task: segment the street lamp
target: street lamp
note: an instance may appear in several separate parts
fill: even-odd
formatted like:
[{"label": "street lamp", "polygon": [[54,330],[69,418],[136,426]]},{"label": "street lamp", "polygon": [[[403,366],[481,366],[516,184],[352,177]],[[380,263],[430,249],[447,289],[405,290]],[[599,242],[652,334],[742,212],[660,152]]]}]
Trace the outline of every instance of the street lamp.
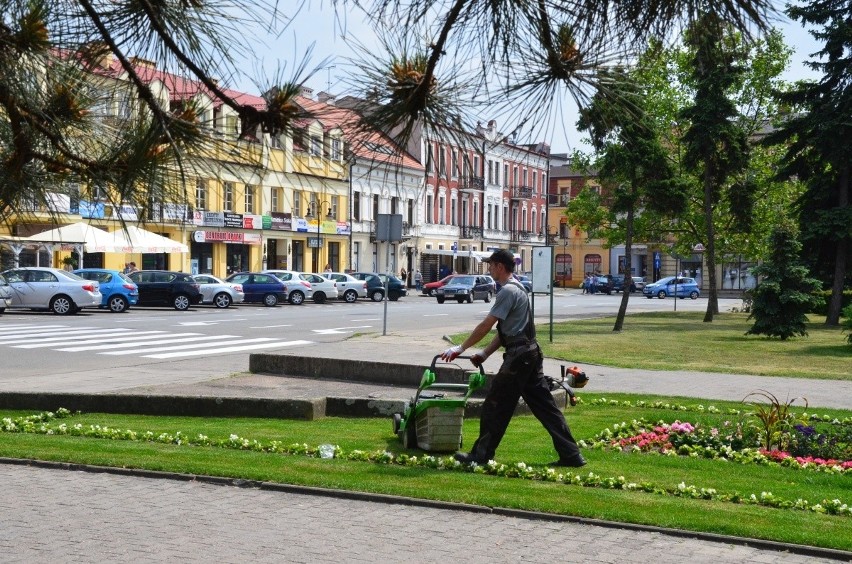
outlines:
[{"label": "street lamp", "polygon": [[[309,245],[313,250],[313,272],[320,272],[319,265],[319,257],[322,247],[321,226],[322,220],[333,221],[335,220],[332,210],[331,204],[325,200],[316,200],[316,215],[312,208],[306,216],[307,219],[316,219],[317,225],[317,236],[312,245],[309,239]],[[328,211],[327,215],[323,219],[321,212],[327,205]]]}]

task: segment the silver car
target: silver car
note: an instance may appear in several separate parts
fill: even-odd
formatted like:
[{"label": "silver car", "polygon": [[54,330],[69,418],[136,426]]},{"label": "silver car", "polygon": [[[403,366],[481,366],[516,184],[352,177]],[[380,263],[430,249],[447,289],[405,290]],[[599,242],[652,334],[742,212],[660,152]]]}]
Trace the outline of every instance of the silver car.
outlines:
[{"label": "silver car", "polygon": [[363,280],[359,280],[352,276],[346,273],[334,272],[324,272],[322,276],[335,282],[338,290],[338,297],[348,303],[352,303],[356,302],[358,298],[367,298],[367,283]]},{"label": "silver car", "polygon": [[11,301],[12,291],[11,287],[2,275],[0,275],[0,313],[1,315],[10,304],[11,306]]},{"label": "silver car", "polygon": [[241,284],[230,283],[208,274],[193,275],[193,279],[199,284],[199,289],[202,295],[202,304],[212,304],[219,308],[227,308],[232,304],[241,303],[245,300],[245,295]]},{"label": "silver car", "polygon": [[49,310],[60,315],[76,314],[84,307],[100,307],[102,299],[98,282],[84,279],[72,273],[60,269],[44,267],[24,267],[8,270],[3,273],[12,290],[12,299],[9,307],[39,310]]},{"label": "silver car", "polygon": [[336,283],[334,281],[313,273],[301,273],[300,277],[311,285],[312,289],[313,301],[316,303],[321,304],[330,299],[337,299],[339,295]]},{"label": "silver car", "polygon": [[312,298],[312,288],[310,283],[302,278],[300,273],[295,271],[285,270],[271,269],[260,271],[265,274],[271,274],[283,282],[287,288],[287,301],[293,305],[301,305],[307,299]]}]

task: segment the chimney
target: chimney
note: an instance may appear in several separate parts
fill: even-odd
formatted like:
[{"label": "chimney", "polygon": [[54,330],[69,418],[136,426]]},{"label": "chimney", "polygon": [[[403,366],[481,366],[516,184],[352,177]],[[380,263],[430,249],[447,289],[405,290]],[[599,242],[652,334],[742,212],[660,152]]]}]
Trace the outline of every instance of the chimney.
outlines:
[{"label": "chimney", "polygon": [[133,56],[135,57],[130,57],[130,62],[134,65],[139,66],[145,68],[155,69],[157,64],[153,61],[139,57]]},{"label": "chimney", "polygon": [[313,89],[303,85],[300,89],[300,95],[304,97],[309,99],[313,99]]},{"label": "chimney", "polygon": [[317,98],[319,102],[324,103],[331,105],[334,105],[335,96],[331,94],[324,91],[322,91],[317,94]]}]

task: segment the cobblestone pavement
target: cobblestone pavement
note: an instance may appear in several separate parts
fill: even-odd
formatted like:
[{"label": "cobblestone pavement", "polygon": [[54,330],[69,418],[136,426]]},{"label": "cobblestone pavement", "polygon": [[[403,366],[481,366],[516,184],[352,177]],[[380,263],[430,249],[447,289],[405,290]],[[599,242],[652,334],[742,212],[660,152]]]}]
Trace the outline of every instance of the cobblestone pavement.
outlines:
[{"label": "cobblestone pavement", "polygon": [[419,507],[184,481],[0,464],[0,561],[5,562],[224,562],[438,562],[443,561],[486,562],[682,563],[781,563],[830,562],[816,558],[719,542],[583,524],[535,520],[484,513]]}]

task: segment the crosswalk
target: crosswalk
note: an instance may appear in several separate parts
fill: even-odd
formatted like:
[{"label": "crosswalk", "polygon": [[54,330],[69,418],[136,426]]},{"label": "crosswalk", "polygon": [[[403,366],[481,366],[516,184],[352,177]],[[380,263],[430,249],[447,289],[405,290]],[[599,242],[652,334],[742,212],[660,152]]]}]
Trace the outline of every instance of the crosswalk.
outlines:
[{"label": "crosswalk", "polygon": [[312,344],[311,340],[285,340],[263,337],[246,338],[236,335],[206,335],[201,333],[158,330],[139,331],[128,328],[71,327],[64,325],[46,325],[21,324],[0,326],[0,346],[16,349],[42,349],[71,353],[82,353],[113,356],[134,356],[156,359],[168,359],[203,356]]}]

